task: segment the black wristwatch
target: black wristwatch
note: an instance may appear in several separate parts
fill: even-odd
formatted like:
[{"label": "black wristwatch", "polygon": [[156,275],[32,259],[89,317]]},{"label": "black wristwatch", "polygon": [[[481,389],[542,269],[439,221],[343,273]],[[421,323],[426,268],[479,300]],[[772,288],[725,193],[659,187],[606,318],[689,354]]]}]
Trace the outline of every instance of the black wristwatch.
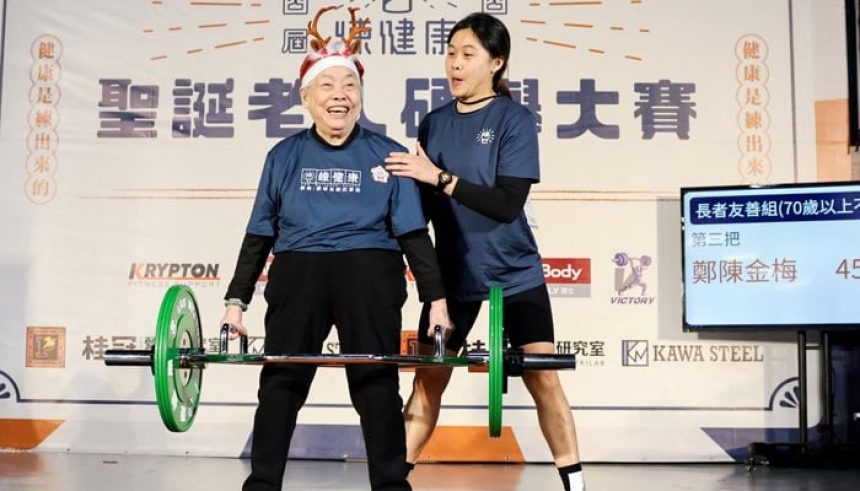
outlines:
[{"label": "black wristwatch", "polygon": [[453,178],[452,174],[447,171],[442,171],[438,174],[437,183],[437,189],[444,192],[445,187],[452,182]]}]

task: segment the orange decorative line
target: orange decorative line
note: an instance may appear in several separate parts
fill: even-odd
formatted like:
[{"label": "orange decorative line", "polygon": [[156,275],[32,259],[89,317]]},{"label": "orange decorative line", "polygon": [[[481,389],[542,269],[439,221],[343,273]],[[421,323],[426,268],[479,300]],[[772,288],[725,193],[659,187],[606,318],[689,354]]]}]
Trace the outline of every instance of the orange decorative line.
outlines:
[{"label": "orange decorative line", "polygon": [[537,42],[538,41],[537,38],[530,37],[526,37],[526,40],[534,42]]},{"label": "orange decorative line", "polygon": [[610,29],[616,31],[622,31],[625,29],[621,26],[611,26]]},{"label": "orange decorative line", "polygon": [[261,24],[269,23],[271,21],[268,19],[263,19],[265,20],[246,21],[245,22],[246,25]]},{"label": "orange decorative line", "polygon": [[639,32],[645,33],[649,33],[652,31],[648,28],[641,28],[640,27]]},{"label": "orange decorative line", "polygon": [[198,28],[202,29],[209,28],[221,27],[225,27],[229,24],[227,23],[216,23],[212,24],[203,24],[198,26]]},{"label": "orange decorative line", "polygon": [[592,53],[599,54],[605,54],[605,51],[603,50],[591,48],[589,48],[588,51]]},{"label": "orange decorative line", "polygon": [[201,48],[195,48],[197,49],[192,49],[187,51],[187,54],[194,54],[202,52],[204,50]]},{"label": "orange decorative line", "polygon": [[161,5],[163,2],[160,0],[152,0],[151,3],[157,5]]},{"label": "orange decorative line", "polygon": [[250,6],[253,7],[260,7],[263,5],[260,3],[251,3]]},{"label": "orange decorative line", "polygon": [[642,2],[642,0],[631,0],[630,4],[641,4]]},{"label": "orange decorative line", "polygon": [[252,41],[257,42],[263,41],[266,38],[262,37],[256,37],[258,38],[253,38]]},{"label": "orange decorative line", "polygon": [[182,27],[178,26],[174,27],[171,27],[167,30],[172,31],[181,31],[182,29]]},{"label": "orange decorative line", "polygon": [[528,6],[540,6],[540,3],[538,2],[533,2],[528,4],[530,5]]},{"label": "orange decorative line", "polygon": [[218,49],[222,48],[235,46],[245,44],[247,43],[247,40],[239,40],[241,41],[237,41],[229,43],[220,44],[215,46],[215,49]]},{"label": "orange decorative line", "polygon": [[190,1],[190,5],[195,6],[218,6],[241,7],[242,3],[240,2],[226,2],[204,1]]},{"label": "orange decorative line", "polygon": [[575,45],[569,44],[553,41],[548,40],[544,40],[543,43],[551,45],[569,48],[573,49],[577,49]]},{"label": "orange decorative line", "polygon": [[159,55],[151,57],[150,60],[153,61],[159,60],[167,58],[167,55],[165,54],[161,54],[163,55]]},{"label": "orange decorative line", "polygon": [[145,30],[144,28],[143,33],[153,33],[154,31],[154,29],[150,28],[146,29]]},{"label": "orange decorative line", "polygon": [[636,61],[642,61],[643,59],[641,57],[632,55],[625,55],[624,58]]},{"label": "orange decorative line", "polygon": [[549,4],[551,6],[580,6],[597,5],[601,5],[604,3],[601,1],[555,1],[557,2],[550,1]]},{"label": "orange decorative line", "polygon": [[568,27],[589,28],[589,29],[594,27],[595,26],[591,24],[571,23],[563,23],[564,26]]},{"label": "orange decorative line", "polygon": [[532,20],[521,19],[520,22],[522,23],[529,24],[546,25],[547,23],[546,21]]}]

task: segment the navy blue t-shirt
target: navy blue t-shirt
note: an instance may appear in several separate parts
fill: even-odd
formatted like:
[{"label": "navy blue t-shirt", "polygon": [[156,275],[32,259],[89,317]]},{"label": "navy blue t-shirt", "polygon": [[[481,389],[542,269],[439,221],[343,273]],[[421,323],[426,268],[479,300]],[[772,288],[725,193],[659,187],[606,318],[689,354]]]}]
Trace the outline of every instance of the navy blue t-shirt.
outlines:
[{"label": "navy blue t-shirt", "polygon": [[[466,301],[486,299],[490,286],[503,286],[506,295],[516,294],[541,285],[544,281],[541,260],[524,212],[511,223],[500,222],[477,212],[449,197],[436,194],[428,196],[426,212],[434,225],[437,252],[447,291],[455,298]],[[431,112],[423,120],[419,128],[419,140],[431,161],[460,178],[482,186],[494,187],[498,176],[524,178],[539,183],[539,153],[536,120],[530,111],[506,97],[498,97],[485,107],[470,113],[457,113],[454,101]]]},{"label": "navy blue t-shirt", "polygon": [[401,250],[395,238],[410,232],[426,228],[426,222],[422,212],[419,193],[413,179],[394,177],[384,169],[384,160],[392,151],[403,152],[405,148],[387,137],[359,127],[357,134],[343,146],[334,147],[323,144],[308,130],[286,138],[273,147],[267,156],[247,230],[251,234],[278,237],[272,250],[276,253],[287,251],[332,252],[359,249],[380,249]]}]

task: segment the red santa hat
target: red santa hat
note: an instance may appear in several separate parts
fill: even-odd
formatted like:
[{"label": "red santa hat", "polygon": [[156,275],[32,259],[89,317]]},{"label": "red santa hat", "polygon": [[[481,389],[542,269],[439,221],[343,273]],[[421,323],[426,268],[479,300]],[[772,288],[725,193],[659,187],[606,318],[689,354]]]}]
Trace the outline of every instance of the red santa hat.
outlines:
[{"label": "red santa hat", "polygon": [[301,65],[299,73],[302,88],[308,87],[314,78],[327,68],[338,66],[342,66],[351,70],[362,81],[364,68],[357,56],[361,46],[361,40],[356,37],[362,33],[371,32],[367,26],[368,20],[356,21],[355,12],[359,7],[349,7],[351,19],[350,31],[348,37],[339,39],[329,46],[331,37],[323,38],[317,29],[317,23],[323,13],[338,8],[334,6],[328,6],[320,9],[312,21],[308,22],[308,34],[313,37],[310,44],[312,51],[306,56]]}]

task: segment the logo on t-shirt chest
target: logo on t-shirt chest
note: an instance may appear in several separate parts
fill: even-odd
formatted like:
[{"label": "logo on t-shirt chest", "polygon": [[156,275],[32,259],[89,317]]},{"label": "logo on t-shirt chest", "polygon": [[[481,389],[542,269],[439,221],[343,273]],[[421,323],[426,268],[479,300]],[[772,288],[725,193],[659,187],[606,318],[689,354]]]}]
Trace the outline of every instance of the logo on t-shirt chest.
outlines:
[{"label": "logo on t-shirt chest", "polygon": [[303,168],[301,172],[301,177],[300,190],[310,192],[361,193],[362,172],[358,170],[346,169],[327,169]]},{"label": "logo on t-shirt chest", "polygon": [[475,139],[479,143],[483,145],[488,145],[495,140],[495,134],[494,129],[490,128],[485,128],[480,130],[477,134]]}]

